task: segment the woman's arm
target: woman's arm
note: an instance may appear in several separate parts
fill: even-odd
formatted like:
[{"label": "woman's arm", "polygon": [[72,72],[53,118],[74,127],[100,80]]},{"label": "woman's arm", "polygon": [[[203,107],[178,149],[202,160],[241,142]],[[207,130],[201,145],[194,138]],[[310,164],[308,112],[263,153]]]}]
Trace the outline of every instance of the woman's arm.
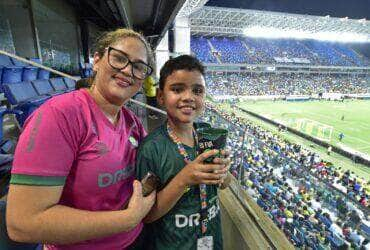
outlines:
[{"label": "woman's arm", "polygon": [[18,185],[11,185],[9,190],[7,210],[7,226],[9,237],[14,240],[20,242],[50,243],[55,244],[69,244],[108,236],[133,229],[150,210],[155,200],[155,192],[144,198],[141,193],[141,186],[139,182],[135,181],[133,194],[127,209],[118,211],[98,211],[96,212],[81,210],[57,204],[59,201],[63,187],[59,186],[54,187]]}]

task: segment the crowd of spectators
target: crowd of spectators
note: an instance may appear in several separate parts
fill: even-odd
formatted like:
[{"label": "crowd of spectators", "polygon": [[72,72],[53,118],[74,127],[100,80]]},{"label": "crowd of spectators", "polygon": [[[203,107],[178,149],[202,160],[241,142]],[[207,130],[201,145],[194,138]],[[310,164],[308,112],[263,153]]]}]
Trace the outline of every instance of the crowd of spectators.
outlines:
[{"label": "crowd of spectators", "polygon": [[[213,62],[217,63],[217,60],[212,60],[211,46],[221,54],[220,58],[222,63],[236,63],[259,64],[263,63],[270,64],[275,64],[279,63],[288,64],[298,64],[303,62],[294,61],[294,58],[307,59],[310,65],[343,66],[370,66],[370,60],[351,48],[337,43],[309,40],[277,39],[265,39],[236,37],[232,38],[220,37],[205,37],[191,36],[191,49],[196,56],[204,62]],[[277,57],[288,59],[288,61],[280,62],[276,60]]]},{"label": "crowd of spectators", "polygon": [[351,247],[357,249],[370,249],[369,239],[370,232],[363,229],[364,224],[369,224],[369,210],[370,182],[358,177],[347,171],[343,171],[320,159],[319,155],[283,139],[278,135],[265,130],[236,115],[225,111],[214,105],[208,103],[204,118],[206,122],[211,122],[214,127],[225,127],[229,130],[228,147],[233,151],[231,171],[241,182],[247,192],[270,217],[296,247],[308,249],[347,249]]},{"label": "crowd of spectators", "polygon": [[196,54],[198,58],[202,60],[202,62],[207,63],[217,63],[217,59],[216,58],[213,54],[209,45],[207,39],[200,37],[196,37],[192,39],[191,48],[191,49],[195,55]]},{"label": "crowd of spectators", "polygon": [[370,93],[370,83],[365,77],[353,76],[328,75],[296,74],[257,74],[259,73],[253,74],[239,73],[241,74],[215,75],[206,75],[206,82],[211,95],[232,95],[236,96],[255,95],[259,96],[266,95],[309,95],[321,93],[330,93],[353,94]]},{"label": "crowd of spectators", "polygon": [[222,62],[245,63],[247,60],[247,56],[246,49],[240,40],[235,39],[231,40],[224,38],[212,38],[210,40],[212,44],[214,49],[219,52],[220,57]]}]

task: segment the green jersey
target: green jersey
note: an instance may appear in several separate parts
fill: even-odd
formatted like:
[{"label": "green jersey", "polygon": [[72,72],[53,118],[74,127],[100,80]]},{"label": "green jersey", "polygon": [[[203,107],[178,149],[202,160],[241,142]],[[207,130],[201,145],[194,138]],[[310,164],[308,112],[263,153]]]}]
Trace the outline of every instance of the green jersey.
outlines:
[{"label": "green jersey", "polygon": [[[162,250],[169,249],[197,249],[197,240],[202,237],[200,212],[201,210],[199,185],[190,187],[190,190],[186,191],[173,208],[161,218],[154,222],[145,226],[146,242],[150,243],[154,249],[158,249]],[[147,172],[151,171],[157,175],[161,180],[161,186],[159,190],[163,189],[171,180],[175,176],[179,173],[186,164],[183,156],[179,153],[177,145],[172,141],[167,132],[166,125],[162,125],[143,140],[138,150],[136,168],[138,179],[142,179]],[[206,236],[213,236],[213,241],[214,249],[222,249],[222,238],[220,216],[220,212],[217,194],[217,186],[213,185],[207,185],[207,204],[208,220]],[[193,161],[196,155],[195,149],[184,145],[185,149]]]}]

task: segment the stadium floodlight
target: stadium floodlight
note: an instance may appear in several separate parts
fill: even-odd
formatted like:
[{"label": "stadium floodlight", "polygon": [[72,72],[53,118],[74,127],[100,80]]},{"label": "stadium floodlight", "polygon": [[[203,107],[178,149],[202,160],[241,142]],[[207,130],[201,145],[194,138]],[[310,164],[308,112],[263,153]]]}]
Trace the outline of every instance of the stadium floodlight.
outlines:
[{"label": "stadium floodlight", "polygon": [[347,42],[362,42],[367,43],[365,42],[370,42],[370,35],[346,32],[335,32],[331,31],[317,32],[311,32],[302,30],[286,29],[281,29],[277,28],[256,26],[251,26],[253,27],[248,27],[244,29],[244,35],[248,37],[264,38],[275,39],[283,38],[290,39],[288,38],[301,39],[312,39],[324,41]]}]

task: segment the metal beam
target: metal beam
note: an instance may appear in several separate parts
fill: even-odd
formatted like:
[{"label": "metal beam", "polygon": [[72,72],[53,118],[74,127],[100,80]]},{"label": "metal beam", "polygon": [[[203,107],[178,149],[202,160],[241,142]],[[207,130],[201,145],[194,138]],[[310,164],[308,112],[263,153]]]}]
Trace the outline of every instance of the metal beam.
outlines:
[{"label": "metal beam", "polygon": [[125,26],[132,29],[133,27],[133,25],[131,13],[131,7],[129,1],[123,0],[115,0],[117,6],[120,14],[125,24]]}]

